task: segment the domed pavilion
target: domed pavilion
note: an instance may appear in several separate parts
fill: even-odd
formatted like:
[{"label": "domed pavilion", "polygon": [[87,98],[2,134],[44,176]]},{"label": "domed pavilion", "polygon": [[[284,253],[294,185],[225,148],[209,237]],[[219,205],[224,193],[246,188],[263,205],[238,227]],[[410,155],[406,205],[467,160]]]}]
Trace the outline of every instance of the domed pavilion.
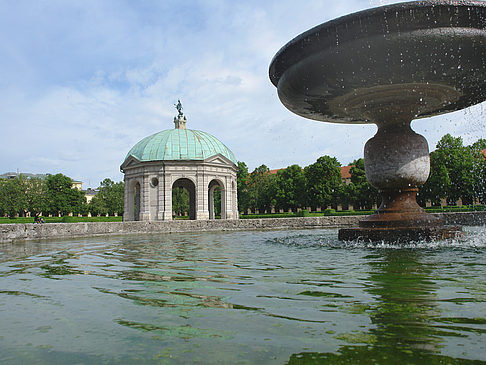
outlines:
[{"label": "domed pavilion", "polygon": [[221,191],[221,219],[238,219],[237,198],[237,161],[231,150],[215,137],[205,132],[201,131],[186,129],[186,118],[182,112],[180,101],[177,105],[179,113],[174,119],[175,129],[162,131],[149,136],[138,142],[128,153],[120,168],[125,175],[125,190],[124,199],[125,207],[123,221],[138,221],[173,220],[172,203],[172,191],[177,188],[185,188],[189,193],[189,218],[195,220],[215,219],[214,200],[214,191],[219,187]]}]

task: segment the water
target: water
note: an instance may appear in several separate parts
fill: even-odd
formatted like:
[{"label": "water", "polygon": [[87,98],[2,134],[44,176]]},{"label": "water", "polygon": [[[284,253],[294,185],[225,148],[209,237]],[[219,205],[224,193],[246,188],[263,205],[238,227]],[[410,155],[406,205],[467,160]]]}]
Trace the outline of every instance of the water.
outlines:
[{"label": "water", "polygon": [[336,241],[337,230],[264,231],[107,237],[5,244],[0,245],[0,364],[81,364],[102,363],[111,364],[138,363],[265,364],[348,363],[379,364],[486,363],[486,228],[467,228],[468,239],[464,242],[446,241],[432,244],[412,243],[404,247],[390,245],[342,244]]}]

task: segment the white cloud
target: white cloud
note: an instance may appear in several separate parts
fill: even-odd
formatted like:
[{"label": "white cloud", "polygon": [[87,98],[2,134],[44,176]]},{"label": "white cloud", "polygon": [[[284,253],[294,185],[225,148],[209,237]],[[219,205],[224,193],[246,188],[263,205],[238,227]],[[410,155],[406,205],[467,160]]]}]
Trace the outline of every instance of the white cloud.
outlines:
[{"label": "white cloud", "polygon": [[[209,2],[196,0],[187,2],[165,1],[133,2],[129,1],[43,2],[34,6],[26,1],[1,3],[0,8],[0,66],[5,77],[0,80],[0,122],[3,137],[0,172],[19,169],[26,172],[62,172],[93,187],[106,177],[121,180],[119,166],[129,149],[141,138],[164,129],[173,128],[172,119],[176,112],[172,104],[181,98],[190,128],[204,130],[216,136],[232,149],[239,160],[245,161],[252,169],[263,163],[274,169],[297,163],[302,166],[312,163],[323,154],[335,156],[344,164],[362,156],[364,143],[376,130],[375,126],[334,125],[307,120],[291,113],[278,100],[276,89],[268,80],[268,68],[272,57],[285,43],[303,31],[330,19],[379,4],[365,0],[341,1],[253,1],[237,2],[222,0]],[[414,128],[428,138],[431,148],[444,133],[460,133],[468,143],[484,135],[484,113],[481,106],[466,113],[461,112],[414,123]]]}]

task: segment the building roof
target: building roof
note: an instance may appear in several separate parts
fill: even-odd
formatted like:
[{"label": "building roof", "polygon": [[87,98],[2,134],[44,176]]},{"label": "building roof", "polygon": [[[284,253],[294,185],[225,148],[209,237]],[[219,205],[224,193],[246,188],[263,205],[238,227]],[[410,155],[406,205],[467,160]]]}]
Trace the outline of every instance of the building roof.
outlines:
[{"label": "building roof", "polygon": [[19,177],[21,175],[29,179],[32,178],[36,178],[45,179],[47,176],[47,174],[36,174],[32,173],[16,172],[7,172],[5,173],[0,175],[0,179],[10,179]]},{"label": "building roof", "polygon": [[349,166],[344,166],[340,167],[341,175],[342,179],[351,179],[351,175],[350,171],[352,167],[351,165],[347,165]]},{"label": "building roof", "polygon": [[192,160],[204,160],[210,157],[220,154],[222,155],[237,165],[237,161],[232,151],[216,138],[208,133],[202,131],[186,129],[176,129],[166,130],[156,133],[141,140],[129,151],[125,158],[124,162],[131,156],[142,162],[149,161],[169,161]]}]

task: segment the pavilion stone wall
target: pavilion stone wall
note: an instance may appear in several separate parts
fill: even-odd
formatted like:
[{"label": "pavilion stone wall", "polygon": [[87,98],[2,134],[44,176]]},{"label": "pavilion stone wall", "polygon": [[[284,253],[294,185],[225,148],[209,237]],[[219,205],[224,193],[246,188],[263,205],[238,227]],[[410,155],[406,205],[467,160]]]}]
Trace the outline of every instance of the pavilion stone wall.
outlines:
[{"label": "pavilion stone wall", "polygon": [[[261,219],[217,220],[200,220],[190,221],[186,220],[168,221],[149,221],[115,222],[67,223],[23,224],[0,224],[0,242],[8,242],[16,240],[52,239],[63,238],[68,238],[84,236],[111,235],[188,232],[248,230],[269,229],[333,228],[357,226],[358,222],[363,216],[324,216],[320,217],[275,218]],[[447,224],[486,225],[486,212],[466,212],[464,213],[442,213],[445,218]]]}]

